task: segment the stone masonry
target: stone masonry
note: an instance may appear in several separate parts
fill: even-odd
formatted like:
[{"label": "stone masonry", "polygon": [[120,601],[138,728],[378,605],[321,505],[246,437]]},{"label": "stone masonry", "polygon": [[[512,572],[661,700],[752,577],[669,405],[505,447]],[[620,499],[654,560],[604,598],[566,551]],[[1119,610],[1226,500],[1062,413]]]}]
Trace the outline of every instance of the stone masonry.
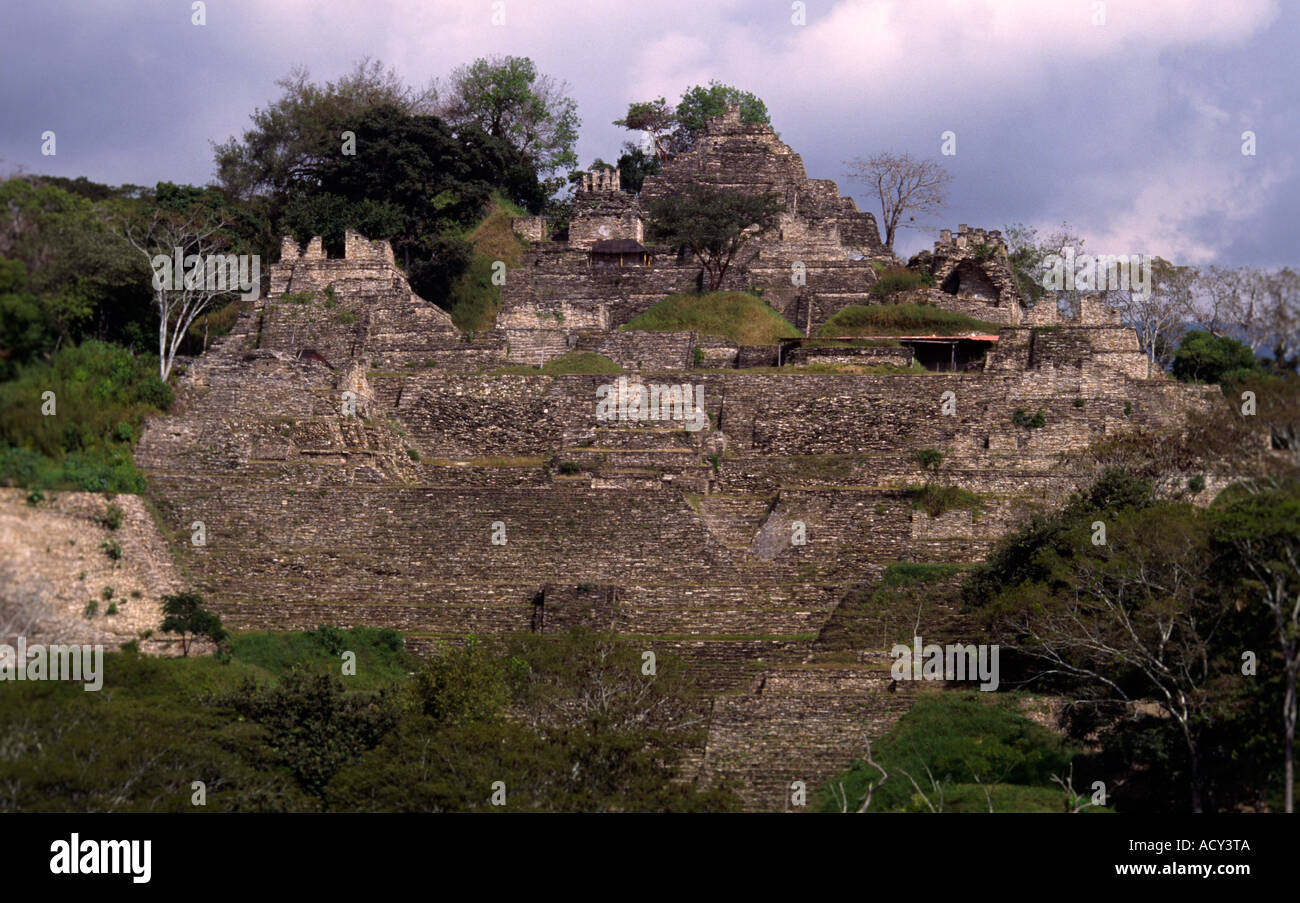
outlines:
[{"label": "stone masonry", "polygon": [[[934,642],[974,640],[949,583],[906,612],[861,609],[890,562],[972,564],[1033,511],[1055,504],[1085,476],[1062,469],[1059,456],[1133,428],[1172,429],[1207,390],[1149,376],[1133,332],[1090,298],[1068,322],[1041,304],[1022,316],[993,254],[970,248],[997,245],[996,232],[944,248],[943,265],[959,281],[954,299],[1007,314],[980,367],[964,372],[821,372],[816,346],[777,367],[777,348],[743,348],[691,333],[638,334],[614,328],[670,292],[691,288],[693,272],[654,251],[651,266],[593,268],[584,242],[604,240],[601,223],[626,240],[638,202],[606,174],[584,184],[568,244],[535,241],[521,268],[509,272],[496,332],[467,341],[438,307],[414,295],[385,244],[350,233],[341,259],[286,241],[266,298],[184,373],[171,414],[151,420],[136,449],[180,572],[235,629],[298,629],[324,623],[396,627],[416,651],[472,633],[567,629],[578,624],[615,630],[647,648],[683,656],[711,694],[709,738],[685,776],[702,783],[734,779],[752,810],[785,810],[792,779],[814,790],[890,727],[915,696],[887,685],[880,643],[905,620]],[[760,250],[774,274],[793,260],[808,260],[810,298],[820,291],[817,274],[838,274],[828,307],[809,306],[814,326],[830,307],[867,294],[875,268],[850,254],[855,245],[879,254],[874,222],[826,183],[806,179],[801,161],[768,130],[730,116],[712,123],[702,143],[645,187],[650,196],[694,177],[788,190],[782,232]],[[570,350],[593,350],[620,364],[631,383],[697,386],[709,424],[698,431],[672,420],[597,420],[597,392],[619,375],[521,375],[506,362],[541,362]],[[912,489],[923,481],[914,453],[931,448],[945,453],[941,480],[979,495],[979,507],[930,515],[914,507]],[[882,344],[867,355],[905,364],[907,350]],[[1043,413],[1041,429],[1016,425],[1017,410]],[[194,520],[206,524],[206,546],[187,542]],[[880,637],[845,647],[833,638],[846,635]],[[504,524],[506,543],[491,542],[496,523]]]}]

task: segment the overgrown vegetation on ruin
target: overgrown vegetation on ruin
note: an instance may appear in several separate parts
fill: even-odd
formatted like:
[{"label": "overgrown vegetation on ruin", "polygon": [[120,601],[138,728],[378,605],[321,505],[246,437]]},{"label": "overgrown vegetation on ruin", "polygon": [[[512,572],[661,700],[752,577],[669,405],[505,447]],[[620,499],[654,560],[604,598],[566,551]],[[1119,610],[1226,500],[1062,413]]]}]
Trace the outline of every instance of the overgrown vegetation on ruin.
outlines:
[{"label": "overgrown vegetation on ruin", "polygon": [[519,365],[510,365],[493,370],[493,374],[534,375],[605,374],[616,374],[624,372],[615,361],[595,352],[574,351],[566,353],[550,360],[541,366]]},{"label": "overgrown vegetation on ruin", "polygon": [[622,326],[622,330],[667,331],[696,331],[702,335],[727,339],[739,345],[771,345],[780,339],[801,337],[803,333],[760,298],[743,292],[711,292],[700,294],[681,293],[665,298]]},{"label": "overgrown vegetation on ruin", "polygon": [[884,304],[880,305],[849,305],[830,317],[818,332],[818,336],[834,338],[864,336],[996,334],[1001,327],[997,324],[975,319],[961,313],[927,305],[909,304]]},{"label": "overgrown vegetation on ruin", "polygon": [[[964,587],[964,599],[992,641],[1002,645],[1002,682],[1073,699],[1066,725],[1073,738],[1091,737],[1098,747],[1087,763],[1086,781],[1101,779],[1113,788],[1127,784],[1121,809],[1220,811],[1244,806],[1284,808],[1290,746],[1283,743],[1300,653],[1293,606],[1300,589],[1300,574],[1285,562],[1300,544],[1300,483],[1270,476],[1229,487],[1206,509],[1160,495],[1152,481],[1115,468],[1053,513],[1035,517],[1000,542],[986,562],[973,569]],[[1130,708],[1135,699],[1152,699],[1159,711],[1140,713]],[[1260,730],[1271,719],[1278,730]]]},{"label": "overgrown vegetation on ruin", "polygon": [[483,218],[471,229],[452,238],[464,244],[456,252],[464,255],[468,251],[465,269],[450,284],[444,297],[431,297],[427,299],[447,310],[457,328],[470,333],[486,331],[495,327],[497,313],[500,307],[500,285],[493,281],[493,264],[499,260],[509,268],[518,267],[522,260],[523,244],[512,229],[512,218],[527,214],[523,209],[497,193]]}]

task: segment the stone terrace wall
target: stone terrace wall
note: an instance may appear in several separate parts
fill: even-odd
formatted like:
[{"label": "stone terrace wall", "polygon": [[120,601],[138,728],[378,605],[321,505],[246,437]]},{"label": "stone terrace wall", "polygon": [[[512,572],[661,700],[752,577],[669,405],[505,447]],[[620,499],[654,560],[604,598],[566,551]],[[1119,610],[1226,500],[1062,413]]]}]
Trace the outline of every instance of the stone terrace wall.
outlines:
[{"label": "stone terrace wall", "polygon": [[[354,241],[342,262],[304,255],[273,271],[274,294],[184,375],[173,412],[150,422],[136,450],[183,575],[234,628],[307,628],[321,623],[383,625],[404,630],[416,648],[465,633],[557,629],[576,622],[610,627],[647,645],[684,654],[717,697],[701,780],[735,777],[753,808],[780,808],[790,780],[816,782],[847,764],[860,738],[877,736],[909,705],[906,694],[882,692],[866,649],[859,664],[836,677],[812,668],[813,643],[857,588],[895,561],[967,563],[981,559],[1000,534],[1073,487],[1057,456],[1133,426],[1169,427],[1203,390],[1131,376],[1132,343],[1107,312],[1085,303],[1079,322],[1058,323],[1035,309],[1033,325],[1005,329],[986,373],[877,376],[734,370],[682,370],[698,337],[688,334],[587,333],[517,328],[517,334],[561,333],[561,348],[586,347],[642,369],[641,381],[700,384],[711,426],[694,433],[673,422],[614,424],[595,420],[597,388],[609,375],[529,376],[485,374],[506,329],[480,348],[438,328],[438,311],[412,297],[381,248]],[[914,509],[908,487],[921,481],[912,453],[926,447],[945,452],[943,480],[984,495],[979,516],[959,510],[932,517]],[[773,351],[713,344],[704,353],[746,365],[771,363]],[[310,290],[319,300],[333,283],[336,307],[284,299]],[[1013,425],[1015,411],[1044,412],[1041,430]],[[297,356],[306,335],[331,365]],[[194,520],[206,524],[206,545],[187,542]],[[441,354],[437,367],[406,368],[422,354]],[[339,309],[356,312],[357,322],[328,325]],[[355,417],[341,408],[345,390],[358,402]],[[956,402],[952,417],[939,412],[946,391]],[[616,305],[603,308],[608,323],[627,312]],[[495,523],[504,524],[506,543],[492,542]],[[954,629],[947,610],[937,629]]]}]

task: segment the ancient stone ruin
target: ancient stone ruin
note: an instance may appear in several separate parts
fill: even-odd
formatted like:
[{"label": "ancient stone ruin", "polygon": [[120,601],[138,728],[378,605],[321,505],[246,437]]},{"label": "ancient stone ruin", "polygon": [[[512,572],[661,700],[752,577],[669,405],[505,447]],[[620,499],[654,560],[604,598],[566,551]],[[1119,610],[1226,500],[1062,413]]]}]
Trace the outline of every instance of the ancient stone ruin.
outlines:
[{"label": "ancient stone ruin", "polygon": [[[496,331],[469,340],[436,305],[413,294],[387,245],[349,232],[341,258],[286,240],[266,297],[185,373],[173,413],[152,421],[137,448],[181,568],[232,628],[301,629],[324,623],[396,627],[419,652],[472,633],[564,629],[580,624],[616,630],[650,649],[682,655],[711,693],[708,739],[689,766],[692,780],[735,779],[751,809],[785,809],[791,780],[811,787],[842,768],[909,708],[913,692],[890,687],[886,650],[915,630],[936,643],[969,637],[951,579],[900,607],[864,605],[892,562],[977,562],[1005,531],[1074,487],[1058,456],[1136,426],[1169,428],[1202,391],[1148,374],[1134,332],[1089,298],[1075,320],[1061,320],[1052,304],[1023,309],[997,232],[945,231],[934,249],[931,301],[1003,325],[995,335],[950,340],[938,351],[901,343],[885,353],[896,365],[933,356],[927,370],[878,373],[811,372],[799,366],[816,348],[745,348],[692,333],[637,333],[616,328],[670,293],[693,289],[697,270],[645,241],[643,201],[698,181],[779,191],[786,201],[780,227],[742,277],[794,323],[813,330],[848,303],[874,304],[875,261],[900,264],[881,247],[875,221],[827,181],[808,180],[800,159],[765,126],[743,124],[733,110],[635,196],[621,192],[616,174],[592,173],[577,195],[567,241],[553,241],[537,218],[515,224],[531,244],[521,267],[508,272]],[[539,363],[573,349],[597,351],[622,365],[631,383],[689,384],[702,391],[705,429],[672,420],[613,422],[596,417],[604,375],[521,375],[504,364]],[[943,481],[973,493],[979,504],[931,514],[914,506],[920,449],[943,452]],[[961,367],[943,363],[961,340],[981,347]],[[187,541],[196,520],[206,525],[206,545]],[[796,262],[807,268],[805,286],[790,283]],[[1016,412],[1041,414],[1031,427]]]}]

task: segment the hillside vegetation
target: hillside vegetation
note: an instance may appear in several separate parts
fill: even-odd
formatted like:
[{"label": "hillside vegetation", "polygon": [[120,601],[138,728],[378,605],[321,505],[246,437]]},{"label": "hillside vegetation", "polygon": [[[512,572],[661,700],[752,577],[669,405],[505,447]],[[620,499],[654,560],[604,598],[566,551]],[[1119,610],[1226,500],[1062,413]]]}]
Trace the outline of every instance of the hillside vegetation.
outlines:
[{"label": "hillside vegetation", "polygon": [[802,332],[761,299],[748,293],[720,291],[700,294],[685,293],[670,295],[621,327],[625,330],[666,331],[696,331],[703,335],[728,339],[740,345],[758,345],[775,344],[778,339],[802,337]]},{"label": "hillside vegetation", "polygon": [[[88,693],[71,681],[22,682],[0,693],[0,723],[8,727],[0,744],[0,811],[722,811],[738,809],[739,800],[725,788],[702,790],[672,780],[680,756],[702,742],[695,691],[678,661],[663,655],[653,678],[640,675],[640,648],[609,636],[585,633],[470,639],[421,662],[408,655],[394,630],[323,627],[308,632],[237,634],[218,656],[159,659],[140,655],[133,646],[104,656],[104,692]],[[493,781],[509,782],[502,805],[492,805]],[[203,781],[207,799],[201,809],[193,803],[193,781]],[[345,653],[355,653],[355,674],[340,673]]]},{"label": "hillside vegetation", "polygon": [[41,358],[20,366],[14,379],[0,383],[0,483],[42,489],[77,489],[96,492],[141,492],[145,480],[134,464],[132,452],[146,416],[169,408],[173,392],[158,376],[156,358],[146,354],[135,355],[119,346],[91,339],[79,345],[63,347],[47,360]]}]

